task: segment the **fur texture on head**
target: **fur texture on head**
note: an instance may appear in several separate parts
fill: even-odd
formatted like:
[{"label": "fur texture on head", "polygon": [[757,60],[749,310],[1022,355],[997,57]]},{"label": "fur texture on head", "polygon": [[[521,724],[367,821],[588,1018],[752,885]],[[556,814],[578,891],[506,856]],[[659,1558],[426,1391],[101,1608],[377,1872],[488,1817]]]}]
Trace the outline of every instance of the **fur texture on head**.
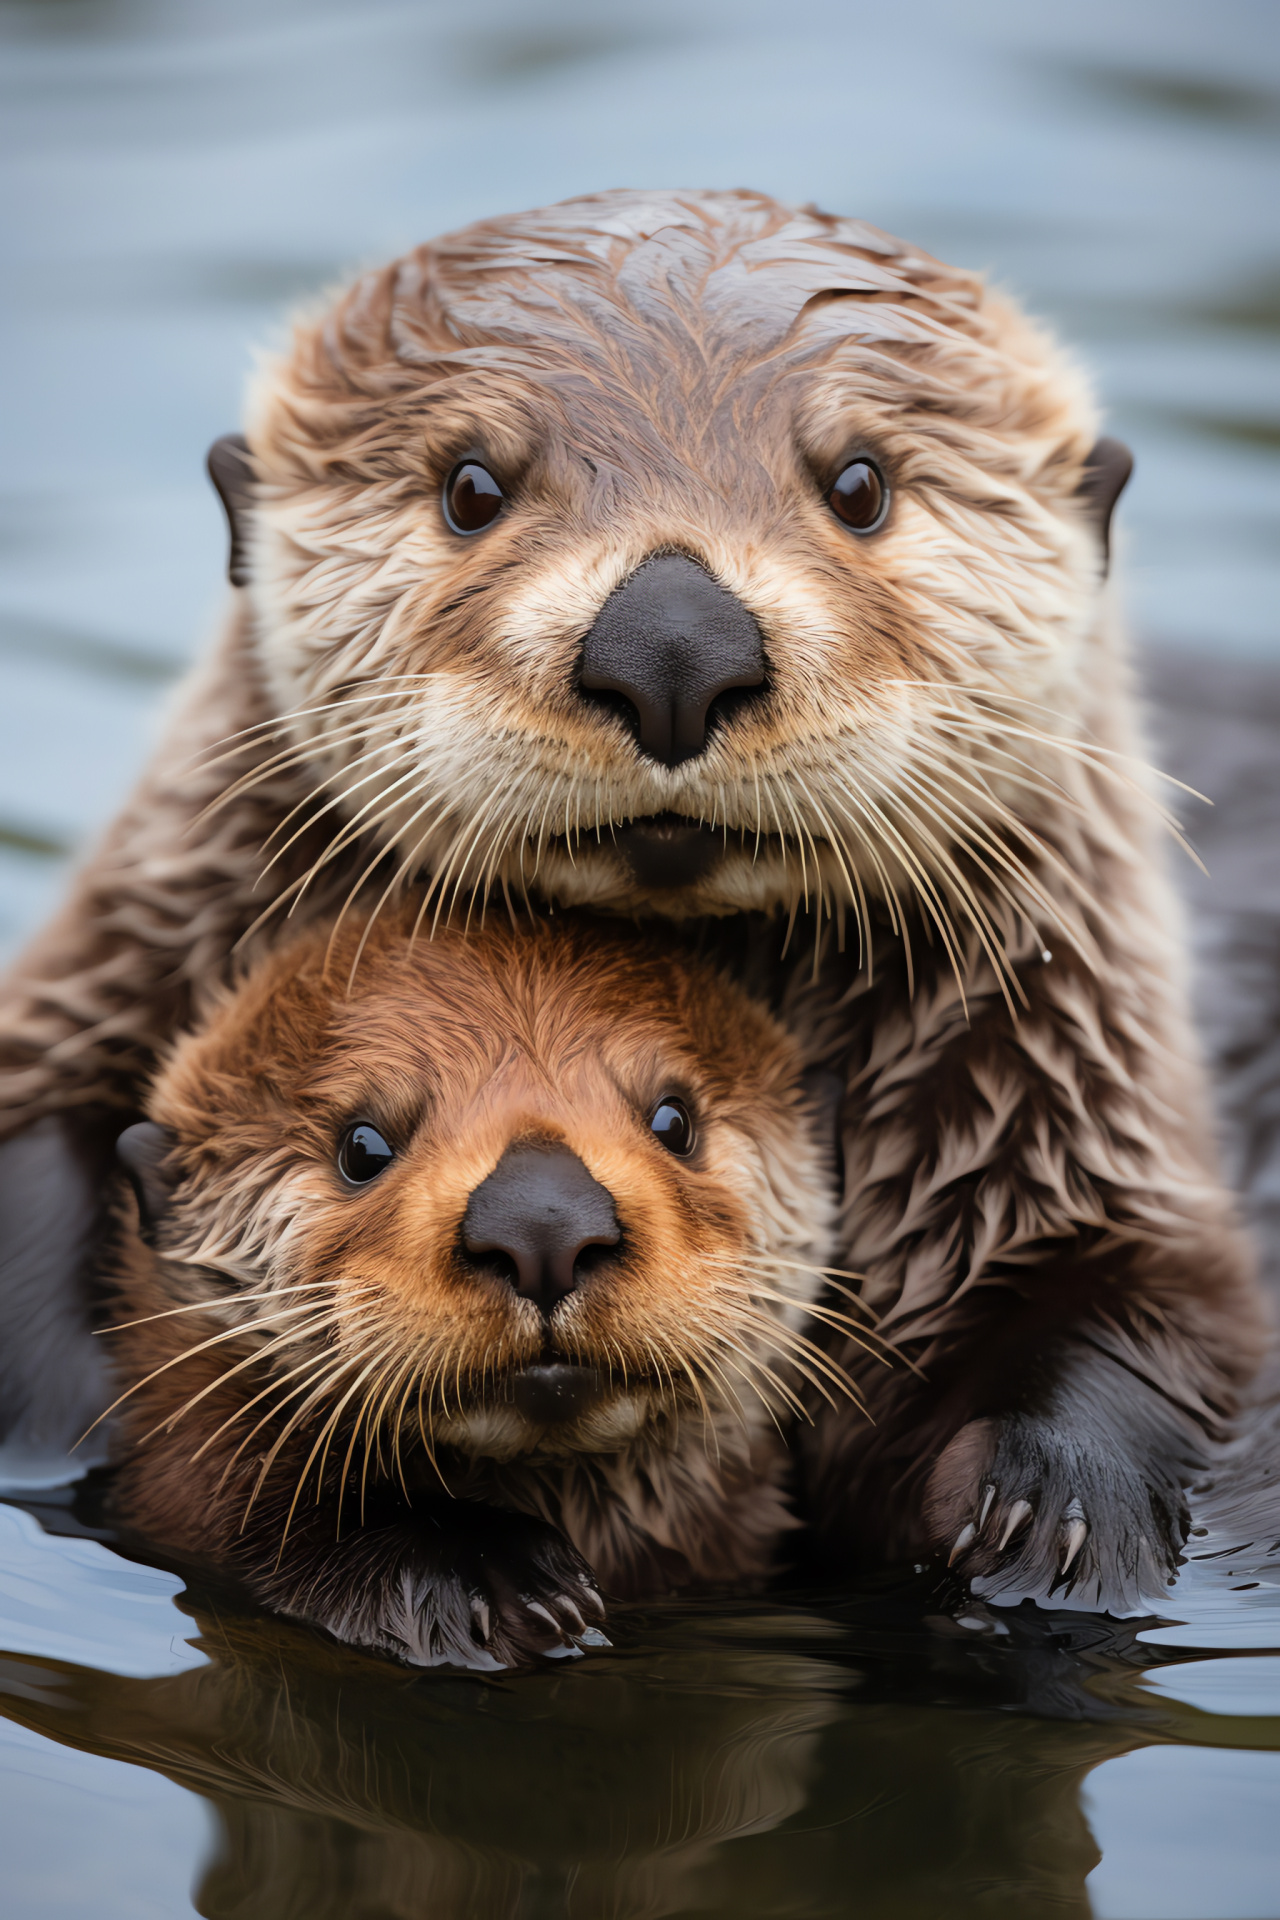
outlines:
[{"label": "fur texture on head", "polygon": [[[803,1083],[800,1052],[772,1017],[712,967],[661,941],[559,919],[517,932],[491,927],[410,944],[411,915],[386,916],[373,931],[348,989],[358,936],[303,938],[268,960],[175,1049],[150,1098],[152,1140],[166,1143],[162,1187],[151,1174],[151,1253],[135,1246],[121,1316],[162,1313],[118,1339],[132,1381],[175,1361],[126,1405],[133,1434],[151,1430],[163,1399],[178,1483],[190,1458],[211,1445],[231,1458],[223,1501],[282,1509],[334,1491],[356,1511],[371,1480],[486,1497],[555,1519],[614,1590],[760,1574],[785,1526],[777,1442],[807,1383],[840,1392],[841,1374],[801,1330],[807,1314],[844,1321],[816,1303],[834,1211],[829,1148]],[[614,1208],[617,1244],[595,1246],[554,1308],[518,1292],[509,1258],[475,1249],[469,1230],[476,1195],[511,1152],[575,1156]],[[339,1170],[342,1142],[356,1125],[374,1126],[395,1157],[362,1185]],[[690,1153],[670,1153],[649,1126],[666,1096],[683,1102],[696,1130]],[[570,1394],[565,1412],[528,1401],[552,1367]],[[135,1128],[122,1145],[132,1168],[140,1160]]]},{"label": "fur texture on head", "polygon": [[[1127,779],[1113,756],[1131,746],[1099,594],[1105,571],[1105,521],[1126,469],[1100,453],[1086,384],[1048,337],[972,276],[866,225],[744,192],[615,193],[477,224],[366,276],[310,321],[256,382],[244,449],[224,444],[211,466],[232,515],[236,616],[140,793],[12,984],[0,1100],[10,1129],[61,1105],[131,1106],[159,1042],[188,1016],[190,990],[220,976],[245,929],[283,909],[328,915],[363,893],[373,908],[422,876],[428,929],[476,890],[676,918],[818,905],[865,964],[875,922],[889,926],[911,976],[921,937],[941,943],[958,978],[985,952],[1016,1003],[1020,959],[1064,942],[1097,962],[1078,824]],[[670,766],[642,751],[624,704],[583,684],[584,636],[648,560],[677,555],[759,631],[763,679],[711,701],[705,750]],[[450,529],[441,488],[464,457],[486,461],[505,492],[494,524],[470,539]],[[841,523],[829,502],[833,480],[860,454],[877,462],[890,494],[884,523],[865,537]],[[697,843],[674,875],[663,851],[673,835]]]},{"label": "fur texture on head", "polygon": [[[699,880],[655,901],[668,916],[783,906],[818,896],[841,918],[917,896],[934,922],[988,916],[973,880],[1002,834],[999,886],[1040,919],[1052,914],[1028,849],[1091,720],[1090,652],[1104,555],[1083,487],[1097,421],[1083,382],[1049,340],[979,282],[868,226],[744,193],[611,194],[468,228],[362,279],[261,375],[248,424],[258,504],[251,518],[251,602],[274,708],[289,714],[293,758],[323,790],[334,855],[358,838],[386,875],[432,874],[436,904],[493,885],[617,909],[656,903],[615,839],[626,824],[669,815],[716,830],[720,852]],[[764,637],[766,684],[713,720],[707,751],[673,768],[642,755],[624,717],[582,695],[582,642],[611,594],[654,554],[688,555],[750,612]],[[495,524],[471,540],[451,531],[440,506],[446,476],[465,457],[482,459],[508,496]],[[891,490],[887,520],[864,538],[840,524],[825,495],[858,453],[875,458]],[[1042,772],[1028,770],[1027,735],[1048,732],[1056,752]]]}]

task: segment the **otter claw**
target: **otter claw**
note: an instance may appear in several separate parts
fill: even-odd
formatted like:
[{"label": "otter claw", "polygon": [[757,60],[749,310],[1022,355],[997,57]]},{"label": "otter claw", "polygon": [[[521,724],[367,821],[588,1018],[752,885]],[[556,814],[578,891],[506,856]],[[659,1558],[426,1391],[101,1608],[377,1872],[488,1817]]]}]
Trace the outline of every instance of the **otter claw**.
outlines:
[{"label": "otter claw", "polygon": [[1082,1507],[1078,1499],[1073,1499],[1063,1514],[1061,1535],[1060,1572],[1066,1574],[1083,1546],[1088,1534],[1088,1524]]},{"label": "otter claw", "polygon": [[543,1619],[552,1629],[562,1641],[567,1638],[563,1624],[557,1621],[547,1607],[535,1600],[525,1598],[524,1603],[528,1611]]},{"label": "otter claw", "polygon": [[567,1594],[561,1594],[558,1598],[558,1604],[561,1612],[567,1619],[569,1627],[574,1637],[580,1639],[587,1623],[579,1609]]},{"label": "otter claw", "polygon": [[953,1565],[957,1559],[963,1554],[976,1538],[977,1530],[973,1523],[967,1523],[962,1529],[955,1541],[948,1559],[948,1566]]},{"label": "otter claw", "polygon": [[998,1550],[1003,1551],[1015,1535],[1033,1516],[1033,1508],[1028,1501],[1021,1499],[1013,1504],[1008,1513],[1003,1531],[998,1543]]},{"label": "otter claw", "polygon": [[470,1598],[470,1606],[473,1619],[478,1629],[481,1643],[487,1646],[491,1635],[491,1619],[490,1610],[486,1602],[476,1594]]},{"label": "otter claw", "polygon": [[977,1522],[977,1530],[979,1534],[985,1527],[996,1492],[995,1483],[988,1483],[985,1488],[981,1508]]}]

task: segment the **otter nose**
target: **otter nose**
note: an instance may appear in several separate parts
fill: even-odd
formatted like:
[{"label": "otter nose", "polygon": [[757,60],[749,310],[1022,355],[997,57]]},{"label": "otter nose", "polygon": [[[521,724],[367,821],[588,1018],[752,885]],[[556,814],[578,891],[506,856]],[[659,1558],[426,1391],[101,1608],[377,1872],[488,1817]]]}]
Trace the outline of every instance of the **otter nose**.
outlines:
[{"label": "otter nose", "polygon": [[765,678],[765,655],[759,627],[741,603],[695,562],[682,555],[660,555],[648,560],[607,599],[584,643],[580,685],[586,694],[604,695],[608,705],[622,699],[634,714],[640,749],[652,759],[672,767],[701,753],[706,745],[709,718],[716,699],[733,689],[759,688]]},{"label": "otter nose", "polygon": [[580,1159],[566,1148],[529,1145],[509,1147],[491,1174],[471,1193],[462,1225],[463,1246],[473,1258],[491,1257],[486,1263],[498,1266],[519,1296],[534,1300],[545,1315],[583,1279],[588,1248],[615,1246],[621,1238],[611,1194],[592,1177]]}]

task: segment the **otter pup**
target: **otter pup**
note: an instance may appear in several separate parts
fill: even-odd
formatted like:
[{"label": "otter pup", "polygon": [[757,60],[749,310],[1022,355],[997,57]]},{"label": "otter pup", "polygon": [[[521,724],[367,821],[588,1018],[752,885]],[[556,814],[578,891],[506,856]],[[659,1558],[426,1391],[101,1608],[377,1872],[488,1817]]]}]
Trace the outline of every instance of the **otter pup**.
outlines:
[{"label": "otter pup", "polygon": [[1109,514],[1129,468],[1070,359],[983,282],[867,225],[747,193],[611,193],[468,227],[360,279],[258,381],[244,444],[224,444],[213,462],[234,532],[232,620],[143,786],[84,873],[64,913],[17,964],[0,1012],[0,1109],[16,1138],[0,1149],[0,1205],[24,1254],[4,1284],[10,1414],[52,1406],[69,1376],[67,1315],[48,1310],[91,1230],[100,1157],[198,990],[226,977],[235,945],[263,915],[336,916],[349,898],[371,913],[413,882],[428,889],[427,929],[475,892],[685,921],[768,918],[780,1006],[792,971],[816,968],[840,1016],[847,1086],[842,1257],[918,1366],[875,1381],[875,1423],[829,1411],[807,1456],[807,1502],[831,1558],[938,1551],[999,1594],[1075,1594],[1126,1609],[1168,1575],[1184,1525],[1181,1485],[1229,1408],[1262,1338],[1249,1262],[1216,1171],[1210,1114],[1186,1011],[1179,938],[1139,745],[1124,645],[1106,589]]},{"label": "otter pup", "polygon": [[149,1118],[120,1138],[140,1209],[123,1217],[111,1351],[122,1376],[119,1503],[124,1521],[153,1541],[226,1567],[270,1606],[416,1664],[503,1665],[600,1641],[601,1586],[618,1595],[760,1581],[792,1522],[784,1505],[785,1433],[807,1390],[845,1398],[846,1378],[802,1330],[808,1316],[853,1327],[853,1317],[816,1305],[834,1212],[829,1144],[793,1038],[723,972],[667,940],[559,918],[518,933],[490,926],[412,943],[412,915],[390,915],[329,940],[317,930],[270,956],[174,1048],[149,1094]]}]

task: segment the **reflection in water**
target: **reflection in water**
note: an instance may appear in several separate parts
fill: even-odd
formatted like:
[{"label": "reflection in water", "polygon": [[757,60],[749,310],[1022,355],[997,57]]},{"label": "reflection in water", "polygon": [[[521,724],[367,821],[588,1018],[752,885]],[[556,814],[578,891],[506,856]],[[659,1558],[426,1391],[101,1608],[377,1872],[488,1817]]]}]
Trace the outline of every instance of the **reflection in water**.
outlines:
[{"label": "reflection in water", "polygon": [[[1280,1541],[1275,1540],[1280,1401],[1197,1505],[1192,1560],[1170,1598],[1169,1624],[980,1605],[929,1573],[867,1579],[852,1593],[779,1594],[766,1601],[622,1608],[612,1619],[616,1650],[514,1679],[410,1673],[251,1610],[224,1591],[195,1582],[173,1603],[175,1576],[142,1570],[97,1541],[101,1489],[94,1475],[75,1498],[49,1491],[0,1509],[0,1637],[26,1601],[24,1634],[0,1658],[0,1715],[50,1742],[52,1806],[72,1809],[85,1768],[56,1769],[66,1750],[151,1770],[213,1809],[217,1842],[192,1868],[196,1911],[217,1920],[661,1920],[665,1916],[814,1920],[856,1912],[866,1920],[1169,1919],[1192,1863],[1200,1893],[1256,1881],[1275,1848],[1265,1811],[1280,1747],[1276,1683],[1244,1689],[1238,1659],[1215,1688],[1205,1650],[1238,1644],[1280,1650]],[[1177,1850],[1160,1841],[1161,1780],[1182,1794]],[[84,1879],[114,1870],[100,1820]],[[1204,1895],[1203,1914],[1238,1920],[1256,1908]],[[1196,1780],[1203,1775],[1213,1820],[1197,1824]],[[1241,1790],[1218,1791],[1224,1766]],[[7,1859],[25,1842],[9,1828]]]},{"label": "reflection in water", "polygon": [[[860,1626],[806,1612],[707,1617],[661,1610],[633,1622],[644,1648],[511,1683],[404,1674],[278,1624],[205,1603],[195,1610],[208,1665],[161,1678],[132,1679],[59,1663],[7,1660],[0,1678],[4,1714],[67,1744],[152,1768],[214,1802],[221,1838],[193,1897],[209,1920],[327,1920],[355,1914],[398,1920],[515,1920],[515,1916],[817,1915],[846,1912],[854,1890],[859,1914],[1089,1914],[1083,1881],[1099,1857],[1077,1803],[1086,1770],[1135,1746],[1134,1732],[1102,1708],[1097,1724],[991,1712],[981,1693],[1001,1691],[1000,1660],[1061,1711],[1088,1712],[1087,1673],[1114,1669],[1123,1652],[1077,1615],[1030,1623],[1021,1649],[943,1619],[941,1633],[877,1602]],[[868,1697],[907,1678],[919,1702]]]}]

